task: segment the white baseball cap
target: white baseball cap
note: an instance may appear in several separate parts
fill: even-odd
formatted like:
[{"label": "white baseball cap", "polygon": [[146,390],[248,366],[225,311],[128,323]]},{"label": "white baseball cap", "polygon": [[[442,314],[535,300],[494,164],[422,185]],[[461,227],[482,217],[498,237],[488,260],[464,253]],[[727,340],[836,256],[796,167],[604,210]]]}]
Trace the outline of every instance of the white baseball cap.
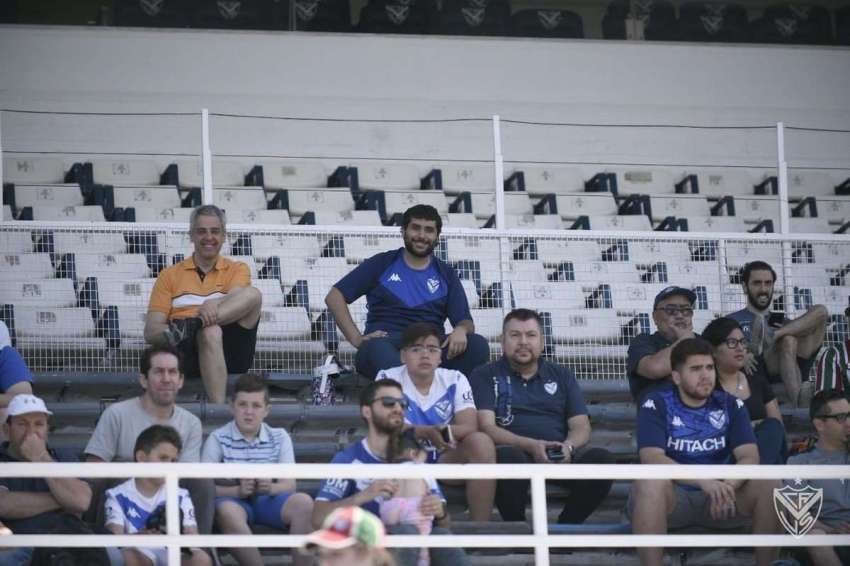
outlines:
[{"label": "white baseball cap", "polygon": [[48,410],[43,400],[36,396],[29,394],[18,394],[12,398],[6,410],[7,418],[24,414],[33,413],[42,413],[52,415],[53,413]]}]

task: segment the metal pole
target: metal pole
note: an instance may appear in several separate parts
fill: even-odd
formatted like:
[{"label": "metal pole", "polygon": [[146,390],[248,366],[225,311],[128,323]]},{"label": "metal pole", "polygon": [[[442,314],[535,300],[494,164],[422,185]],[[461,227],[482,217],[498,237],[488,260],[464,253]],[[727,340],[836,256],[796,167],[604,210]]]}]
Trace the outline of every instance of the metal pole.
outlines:
[{"label": "metal pole", "polygon": [[780,209],[780,233],[784,235],[789,233],[789,216],[787,164],[785,159],[784,136],[784,123],[778,121],[777,126],[777,149],[778,171],[778,194]]},{"label": "metal pole", "polygon": [[493,115],[493,122],[494,161],[495,193],[495,200],[496,208],[495,219],[496,221],[495,226],[497,230],[502,230],[505,228],[504,207],[504,166],[501,146],[500,119],[499,115]]},{"label": "metal pole", "polygon": [[[181,526],[179,518],[179,505],[178,492],[179,488],[178,479],[178,470],[175,469],[166,476],[166,510],[167,534],[171,536],[179,536],[181,532]],[[169,544],[168,549],[168,564],[171,566],[180,566],[181,562],[181,553],[179,545]]]},{"label": "metal pole", "polygon": [[3,199],[4,197],[2,188],[3,182],[4,177],[3,176],[4,171],[3,168],[3,159],[2,136],[2,112],[0,112],[0,221],[5,220],[2,215],[3,213],[5,203]]},{"label": "metal pole", "polygon": [[202,143],[203,193],[202,200],[203,204],[213,204],[213,186],[209,126],[209,112],[205,107],[202,111]]},{"label": "metal pole", "polygon": [[[548,534],[548,523],[545,480],[544,476],[538,473],[531,478],[531,487],[533,522],[533,532],[536,537],[546,537]],[[548,546],[542,545],[535,545],[535,566],[549,566],[549,550]]]}]

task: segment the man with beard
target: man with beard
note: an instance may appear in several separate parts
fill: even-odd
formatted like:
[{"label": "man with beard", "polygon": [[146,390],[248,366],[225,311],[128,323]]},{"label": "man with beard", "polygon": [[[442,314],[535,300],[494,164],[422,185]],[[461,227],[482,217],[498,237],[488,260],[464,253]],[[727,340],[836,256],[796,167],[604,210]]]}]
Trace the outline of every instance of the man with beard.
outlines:
[{"label": "man with beard", "polygon": [[[404,427],[404,415],[408,404],[403,394],[401,384],[391,379],[379,379],[372,382],[362,390],[359,401],[360,413],[368,428],[366,437],[337,453],[332,460],[332,464],[386,464],[388,446],[392,436],[401,434]],[[315,499],[313,514],[313,524],[319,526],[331,512],[339,508],[358,506],[374,514],[379,515],[380,501],[392,498],[400,488],[397,480],[383,479],[378,480],[333,478],[324,481]],[[449,519],[445,499],[438,488],[433,493],[423,496],[419,508],[420,514],[434,518],[433,534],[448,534]],[[461,548],[430,548],[430,557],[432,566],[465,566],[469,560]],[[413,566],[417,564],[420,554],[417,548],[395,549],[394,554],[400,566]],[[397,524],[387,528],[390,534],[419,535],[419,530],[412,524]]]},{"label": "man with beard", "polygon": [[[417,322],[429,322],[443,328],[447,317],[453,326],[453,331],[441,341],[443,367],[457,370],[466,375],[489,358],[489,347],[486,339],[475,333],[465,293],[455,270],[432,254],[438,242],[443,222],[435,208],[428,205],[416,205],[405,211],[402,222],[403,248],[378,254],[368,259],[334,285],[326,297],[325,301],[343,335],[357,350],[355,361],[357,371],[368,378],[374,378],[379,370],[401,366],[400,353],[401,332],[410,324]],[[358,329],[347,306],[364,294],[367,298],[368,316],[363,334]]]},{"label": "man with beard", "polygon": [[[673,384],[646,393],[638,411],[637,435],[640,463],[692,465],[719,464],[754,465],[759,463],[759,454],[749,415],[743,402],[725,391],[714,389],[716,379],[712,345],[700,338],[684,339],[674,347],[670,356]],[[730,528],[751,519],[753,534],[771,534],[778,532],[779,524],[773,505],[773,489],[781,484],[773,480],[719,480],[715,479],[683,480],[635,480],[627,509],[634,534],[665,534],[668,527],[683,528],[696,525],[711,528]],[[641,565],[661,566],[663,558],[663,548],[638,548]],[[778,548],[760,547],[755,550],[756,564],[767,566],[778,556]]]},{"label": "man with beard", "polygon": [[695,336],[693,328],[693,305],[696,299],[694,292],[685,288],[674,286],[669,286],[660,291],[654,299],[653,318],[658,331],[652,334],[643,333],[635,337],[629,345],[627,357],[627,367],[630,391],[636,402],[649,391],[669,381],[672,371],[670,360],[670,354],[675,345],[681,341]]},{"label": "man with beard", "polygon": [[756,261],[746,264],[742,271],[741,281],[748,305],[743,309],[727,315],[739,322],[745,335],[749,341],[752,354],[757,357],[763,356],[769,378],[780,378],[791,406],[808,406],[812,391],[812,385],[808,378],[813,360],[824,340],[829,314],[824,305],[814,305],[802,316],[793,320],[785,318],[783,313],[770,313],[776,279],[776,273],[770,265],[762,261]]},{"label": "man with beard", "polygon": [[151,293],[144,331],[145,342],[156,345],[171,345],[179,350],[183,358],[185,375],[191,378],[201,376],[208,399],[213,403],[224,403],[226,398],[227,373],[245,373],[253,363],[262,298],[261,293],[251,286],[249,267],[244,263],[230,260],[219,254],[227,236],[224,211],[213,205],[204,205],[193,210],[190,219],[190,237],[194,247],[193,255],[183,261],[165,269],[159,275]]}]

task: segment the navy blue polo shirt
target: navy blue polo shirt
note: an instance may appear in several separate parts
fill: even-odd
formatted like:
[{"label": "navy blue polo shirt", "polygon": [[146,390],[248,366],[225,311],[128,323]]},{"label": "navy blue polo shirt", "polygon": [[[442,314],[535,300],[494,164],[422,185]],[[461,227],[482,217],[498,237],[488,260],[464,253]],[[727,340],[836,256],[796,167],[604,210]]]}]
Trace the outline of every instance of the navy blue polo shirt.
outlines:
[{"label": "navy blue polo shirt", "polygon": [[645,356],[655,354],[661,350],[670,346],[671,342],[657,331],[652,334],[641,334],[632,339],[628,349],[627,360],[627,370],[631,395],[636,401],[646,393],[649,388],[654,388],[669,382],[669,377],[661,380],[654,380],[641,376],[637,371],[640,360]]},{"label": "navy blue polo shirt", "polygon": [[510,381],[512,422],[498,425],[517,435],[541,440],[562,442],[566,439],[568,431],[567,420],[574,416],[587,414],[586,406],[573,371],[566,368],[541,359],[537,374],[527,380],[512,370],[506,358],[502,357],[498,360],[478,367],[472,373],[469,380],[472,388],[477,410],[488,410],[496,412],[496,377],[507,376]]},{"label": "navy blue polo shirt", "polygon": [[404,247],[399,249],[377,254],[363,262],[334,285],[342,294],[348,304],[366,294],[368,314],[364,333],[382,330],[392,333],[401,332],[410,324],[418,322],[430,322],[442,329],[447,317],[453,326],[464,320],[472,320],[465,293],[455,270],[444,262],[433,256],[428,266],[421,270],[413,269],[406,264],[403,257]]}]

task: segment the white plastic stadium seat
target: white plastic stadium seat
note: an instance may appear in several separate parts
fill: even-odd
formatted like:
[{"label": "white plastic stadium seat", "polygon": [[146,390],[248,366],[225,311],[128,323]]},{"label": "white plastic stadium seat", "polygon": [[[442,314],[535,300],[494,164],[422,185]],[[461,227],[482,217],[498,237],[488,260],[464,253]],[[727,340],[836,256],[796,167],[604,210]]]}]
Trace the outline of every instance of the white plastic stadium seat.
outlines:
[{"label": "white plastic stadium seat", "polygon": [[467,300],[470,309],[475,309],[479,307],[480,298],[473,281],[466,279],[462,279],[461,284],[464,290]]},{"label": "white plastic stadium seat", "polygon": [[831,227],[827,218],[817,217],[808,217],[804,218],[800,217],[790,217],[790,232],[797,234],[828,234],[834,232],[834,228]]},{"label": "white plastic stadium seat", "polygon": [[291,224],[289,213],[287,210],[279,209],[237,209],[229,212],[226,216],[228,223],[237,224],[271,225],[278,226]]},{"label": "white plastic stadium seat", "polygon": [[267,209],[268,203],[264,190],[260,187],[232,187],[228,188],[215,188],[213,191],[213,203],[226,211],[228,220],[235,214],[237,210],[263,210]]},{"label": "white plastic stadium seat", "polygon": [[590,230],[617,231],[651,231],[652,227],[648,216],[641,215],[593,216],[589,216]]},{"label": "white plastic stadium seat", "polygon": [[74,232],[54,231],[53,236],[55,253],[73,253],[83,250],[88,253],[108,253],[119,254],[126,252],[126,245],[123,235],[119,232],[108,232],[96,233],[87,231],[83,232]]},{"label": "white plastic stadium seat", "polygon": [[139,207],[135,209],[135,221],[140,223],[144,222],[151,223],[176,223],[186,225],[189,223],[191,215],[193,209],[176,207],[172,208],[161,208]]},{"label": "white plastic stadium seat", "polygon": [[29,281],[36,281],[42,279],[47,279],[53,277],[54,270],[48,253],[24,253],[9,252],[0,254],[0,281],[12,281],[22,279]]},{"label": "white plastic stadium seat", "polygon": [[669,285],[669,283],[631,283],[627,284],[616,284],[612,285],[613,302],[615,308],[622,311],[639,312],[651,313],[653,308],[653,302],[655,297],[658,293]]},{"label": "white plastic stadium seat", "polygon": [[579,193],[557,195],[556,199],[558,212],[561,217],[565,219],[574,219],[584,215],[608,215],[613,216],[617,214],[617,206],[613,194],[608,192],[585,192]]},{"label": "white plastic stadium seat", "polygon": [[[504,192],[505,214],[522,215],[533,214],[533,210],[532,203],[527,193],[523,192]],[[495,193],[471,193],[472,211],[478,219],[487,219],[496,213]]]},{"label": "white plastic stadium seat", "polygon": [[110,278],[125,281],[150,277],[150,272],[144,254],[105,254],[89,253],[85,249],[75,253],[76,276],[78,281],[83,281],[88,277]]},{"label": "white plastic stadium seat", "polygon": [[721,168],[713,168],[711,169],[692,170],[684,171],[676,180],[677,182],[683,179],[685,175],[692,174],[696,175],[699,187],[699,194],[709,197],[734,196],[746,196],[753,195],[755,182],[752,173],[743,169]]},{"label": "white plastic stadium seat", "polygon": [[519,306],[541,311],[552,311],[560,309],[581,309],[585,307],[584,295],[581,284],[568,282],[512,281],[511,285],[514,303]]},{"label": "white plastic stadium seat", "polygon": [[15,186],[15,204],[18,209],[28,206],[35,208],[46,207],[59,208],[80,206],[84,205],[84,198],[77,184],[59,184],[57,185],[21,185]]},{"label": "white plastic stadium seat", "polygon": [[552,334],[555,341],[561,343],[605,342],[618,339],[620,334],[620,327],[616,309],[578,309],[566,310],[551,310]]},{"label": "white plastic stadium seat", "polygon": [[508,281],[528,281],[541,282],[546,281],[546,272],[542,261],[536,260],[514,260],[508,264],[508,269],[504,274],[504,279]]},{"label": "white plastic stadium seat", "polygon": [[471,309],[472,319],[475,325],[475,330],[477,334],[481,335],[491,341],[495,341],[500,338],[502,331],[502,324],[504,316],[501,309]]},{"label": "white plastic stadium seat", "polygon": [[709,204],[706,198],[697,195],[691,196],[667,196],[653,195],[650,199],[651,214],[653,221],[659,221],[669,216],[689,218],[693,216],[710,216]]},{"label": "white plastic stadium seat", "polygon": [[601,261],[602,257],[602,251],[599,243],[595,240],[574,240],[537,238],[536,241],[538,253],[538,257],[542,258],[545,262],[555,264],[566,261],[583,262]]},{"label": "white plastic stadium seat", "polygon": [[489,284],[501,280],[501,274],[499,270],[500,262],[500,248],[498,239],[473,236],[447,237],[447,255],[450,262],[469,260],[480,262],[482,283]]},{"label": "white plastic stadium seat", "polygon": [[752,261],[759,260],[764,261],[771,265],[781,275],[781,270],[777,268],[781,265],[782,253],[781,245],[777,242],[771,242],[743,241],[739,242],[731,241],[726,244],[726,249],[727,265],[741,267],[747,263]]},{"label": "white plastic stadium seat", "polygon": [[117,306],[121,307],[132,306],[146,309],[149,302],[151,292],[157,279],[148,277],[134,280],[125,280],[106,277],[98,277],[98,295],[99,303],[103,306]]},{"label": "white plastic stadium seat", "polygon": [[690,261],[691,257],[690,251],[687,242],[677,241],[645,240],[633,240],[628,242],[629,260],[636,263],[649,264],[661,261],[672,261],[685,262]]},{"label": "white plastic stadium seat", "polygon": [[160,180],[160,172],[155,162],[144,160],[120,159],[105,159],[99,158],[92,161],[94,183],[113,185],[158,185]]},{"label": "white plastic stadium seat", "polygon": [[387,251],[401,247],[403,244],[402,238],[400,233],[396,234],[368,234],[344,235],[345,258],[350,262],[357,263],[361,262],[377,253]]},{"label": "white plastic stadium seat", "polygon": [[279,189],[304,188],[319,188],[326,187],[328,174],[326,169],[321,162],[313,161],[293,161],[263,161],[259,163],[263,168],[264,181],[265,187]]},{"label": "white plastic stadium seat", "polygon": [[39,206],[33,208],[33,219],[44,221],[65,221],[88,222],[105,222],[102,206],[69,206],[61,207]]},{"label": "white plastic stadium seat", "polygon": [[447,222],[444,222],[444,227],[459,228],[479,228],[482,222],[477,219],[473,213],[447,213]]},{"label": "white plastic stadium seat", "polygon": [[311,263],[304,277],[307,281],[308,291],[308,303],[311,311],[323,311],[326,307],[324,299],[333,286],[337,282],[351,271],[351,266],[347,264],[345,258],[320,258]]},{"label": "white plastic stadium seat", "polygon": [[532,216],[534,221],[533,225],[535,229],[547,229],[560,230],[564,229],[564,225],[559,215],[555,214],[536,214]]},{"label": "white plastic stadium seat", "polygon": [[131,306],[127,305],[118,307],[118,321],[120,330],[121,342],[121,349],[140,349],[145,346],[144,335],[144,329],[147,313],[147,306]]},{"label": "white plastic stadium seat", "polygon": [[54,308],[31,306],[15,306],[15,319],[17,338],[17,348],[24,349],[35,347],[44,348],[63,346],[77,349],[96,348],[101,349],[105,348],[105,341],[95,337],[95,328],[90,309],[86,308]]},{"label": "white plastic stadium seat", "polygon": [[668,171],[656,169],[637,168],[621,169],[617,168],[613,170],[616,172],[618,193],[622,195],[641,194],[669,194],[675,192],[674,181],[673,175]]},{"label": "white plastic stadium seat", "polygon": [[252,281],[252,286],[259,290],[262,295],[262,304],[267,307],[280,307],[284,306],[284,296],[280,280],[274,279],[258,279]]},{"label": "white plastic stadium seat", "polygon": [[12,304],[16,306],[69,307],[76,307],[77,301],[73,281],[69,279],[42,279],[30,281],[4,281],[0,288],[0,304]]},{"label": "white plastic stadium seat", "polygon": [[778,231],[778,223],[780,215],[780,210],[778,198],[774,196],[749,196],[747,197],[735,197],[734,201],[735,205],[735,215],[753,223],[768,219],[773,221],[775,230]]},{"label": "white plastic stadium seat", "polygon": [[[177,166],[178,170],[179,184],[180,187],[190,187],[192,188],[203,187],[203,171],[201,159],[179,159],[174,162]],[[219,182],[214,176],[213,179],[218,185],[224,185],[224,182]]]},{"label": "white plastic stadium seat", "polygon": [[[788,193],[789,197],[828,196],[835,196],[834,186],[836,184],[829,173],[822,171],[807,169],[792,169],[788,168]],[[758,178],[761,180],[770,177],[777,177],[776,169],[763,172]]]},{"label": "white plastic stadium seat", "polygon": [[241,187],[245,185],[245,178],[248,168],[241,163],[232,161],[220,160],[214,158],[212,161],[213,186],[218,187]]},{"label": "white plastic stadium seat", "polygon": [[135,207],[138,216],[138,211],[144,208],[159,209],[180,208],[181,204],[180,196],[176,187],[172,186],[158,186],[154,187],[146,186],[117,186],[113,188],[114,202],[114,206],[126,208]]},{"label": "white plastic stadium seat", "polygon": [[251,238],[253,255],[258,258],[266,258],[274,256],[280,257],[286,261],[309,258],[318,258],[321,252],[318,239],[315,235],[259,234],[253,234]]},{"label": "white plastic stadium seat", "polygon": [[300,216],[309,211],[316,212],[320,211],[344,213],[354,210],[354,205],[349,188],[329,188],[316,190],[289,190],[287,194],[290,214]]},{"label": "white plastic stadium seat", "polygon": [[41,157],[24,156],[20,157],[3,157],[3,182],[19,184],[55,184],[64,182],[65,169],[64,162],[60,159]]},{"label": "white plastic stadium seat", "polygon": [[350,164],[358,168],[358,179],[360,188],[364,190],[419,190],[421,179],[417,167],[413,165],[384,162],[360,162]]},{"label": "white plastic stadium seat", "polygon": [[523,171],[526,191],[532,195],[541,195],[553,193],[559,195],[584,191],[584,181],[579,170],[571,167],[522,165],[517,167],[517,170]]},{"label": "white plastic stadium seat", "polygon": [[316,225],[335,226],[341,225],[358,226],[383,226],[377,210],[352,210],[341,212],[320,210],[315,212],[315,219]]},{"label": "white plastic stadium seat", "polygon": [[737,233],[748,231],[743,218],[735,216],[687,216],[689,232]]},{"label": "white plastic stadium seat", "polygon": [[454,194],[466,191],[495,193],[495,178],[493,165],[451,164],[437,164],[433,167],[441,169],[443,189],[446,193]]},{"label": "white plastic stadium seat", "polygon": [[263,341],[270,339],[302,339],[310,336],[311,326],[307,311],[301,307],[264,307],[261,312],[260,323],[263,330],[258,337]]},{"label": "white plastic stadium seat", "polygon": [[14,218],[11,206],[7,204],[3,204],[2,215],[2,220],[5,221],[9,221],[14,219]]},{"label": "white plastic stadium seat", "polygon": [[32,233],[28,230],[5,230],[0,232],[0,248],[3,252],[24,253],[28,253],[33,251],[33,246]]},{"label": "white plastic stadium seat", "polygon": [[574,263],[574,273],[576,282],[585,283],[591,283],[597,285],[605,283],[636,283],[640,281],[638,272],[633,262],[612,262],[595,261],[591,262],[580,262]]},{"label": "white plastic stadium seat", "polygon": [[816,202],[818,216],[828,219],[830,222],[834,222],[842,224],[850,220],[850,198],[846,197],[817,197]]},{"label": "white plastic stadium seat", "polygon": [[384,194],[386,212],[388,216],[397,213],[402,213],[413,205],[423,204],[432,206],[441,214],[448,214],[448,205],[443,191],[427,190],[395,191],[385,189]]},{"label": "white plastic stadium seat", "polygon": [[842,243],[824,243],[812,242],[814,260],[816,265],[823,268],[841,268],[850,264],[850,245]]}]

